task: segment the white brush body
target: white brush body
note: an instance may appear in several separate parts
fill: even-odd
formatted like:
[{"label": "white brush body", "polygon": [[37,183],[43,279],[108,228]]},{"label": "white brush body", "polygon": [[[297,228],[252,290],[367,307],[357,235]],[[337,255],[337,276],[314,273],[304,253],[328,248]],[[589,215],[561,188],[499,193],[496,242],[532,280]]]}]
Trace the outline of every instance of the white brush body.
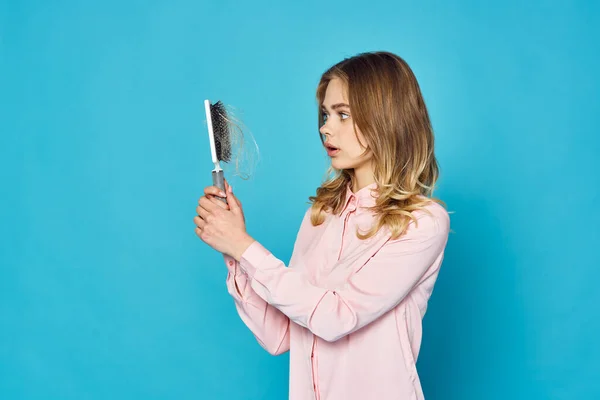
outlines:
[{"label": "white brush body", "polygon": [[207,98],[204,102],[205,106],[206,119],[208,128],[209,138],[211,153],[212,162],[214,163],[215,167],[214,171],[220,171],[221,169],[219,161],[217,158],[216,151],[212,121],[212,117],[210,107],[210,102]]}]

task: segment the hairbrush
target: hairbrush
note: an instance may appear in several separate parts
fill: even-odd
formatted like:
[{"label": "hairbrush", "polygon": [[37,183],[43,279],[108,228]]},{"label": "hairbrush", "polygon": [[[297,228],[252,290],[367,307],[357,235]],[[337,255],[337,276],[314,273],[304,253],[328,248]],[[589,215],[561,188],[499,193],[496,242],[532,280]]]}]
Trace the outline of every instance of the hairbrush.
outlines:
[{"label": "hairbrush", "polygon": [[[213,185],[225,192],[224,179],[224,172],[220,164],[221,160],[226,163],[230,161],[232,152],[230,122],[225,107],[221,101],[217,101],[214,105],[209,100],[205,100],[205,110],[209,136],[212,161],[215,167],[212,171],[212,175]],[[216,197],[225,202],[227,198]]]}]

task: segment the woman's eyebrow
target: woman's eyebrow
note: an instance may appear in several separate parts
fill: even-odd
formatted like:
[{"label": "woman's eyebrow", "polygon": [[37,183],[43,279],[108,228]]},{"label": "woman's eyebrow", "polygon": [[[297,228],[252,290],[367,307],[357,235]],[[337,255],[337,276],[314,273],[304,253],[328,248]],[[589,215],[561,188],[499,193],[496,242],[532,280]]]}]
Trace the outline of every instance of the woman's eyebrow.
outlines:
[{"label": "woman's eyebrow", "polygon": [[[335,110],[339,108],[350,108],[348,104],[344,103],[337,103],[333,105],[332,104],[331,109]],[[326,108],[324,104],[322,104],[321,107],[324,110],[326,110]]]}]

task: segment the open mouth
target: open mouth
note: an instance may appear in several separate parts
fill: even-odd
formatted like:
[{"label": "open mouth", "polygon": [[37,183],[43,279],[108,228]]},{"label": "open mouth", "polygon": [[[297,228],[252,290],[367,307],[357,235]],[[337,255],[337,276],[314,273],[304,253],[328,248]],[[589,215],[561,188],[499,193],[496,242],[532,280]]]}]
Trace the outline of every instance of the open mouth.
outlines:
[{"label": "open mouth", "polygon": [[329,156],[336,154],[338,151],[339,153],[339,148],[334,147],[329,144],[327,144],[325,145],[328,155],[331,155]]}]

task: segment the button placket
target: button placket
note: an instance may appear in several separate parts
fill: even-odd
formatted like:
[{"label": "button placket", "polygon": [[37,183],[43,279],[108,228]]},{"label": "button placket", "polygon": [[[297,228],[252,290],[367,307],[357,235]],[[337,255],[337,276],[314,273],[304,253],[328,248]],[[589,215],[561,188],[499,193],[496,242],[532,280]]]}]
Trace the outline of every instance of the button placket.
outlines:
[{"label": "button placket", "polygon": [[352,196],[348,203],[346,210],[343,212],[345,213],[343,225],[341,242],[340,247],[338,254],[337,260],[339,261],[341,257],[344,246],[344,239],[346,232],[347,223],[350,216],[356,210],[357,206],[357,201],[355,196]]}]

